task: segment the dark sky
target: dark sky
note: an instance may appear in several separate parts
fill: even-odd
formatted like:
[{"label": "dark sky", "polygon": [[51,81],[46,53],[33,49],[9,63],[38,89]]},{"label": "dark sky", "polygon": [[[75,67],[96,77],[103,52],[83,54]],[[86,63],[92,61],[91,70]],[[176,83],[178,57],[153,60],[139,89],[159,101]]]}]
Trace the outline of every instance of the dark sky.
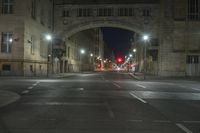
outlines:
[{"label": "dark sky", "polygon": [[122,29],[117,28],[105,27],[103,28],[101,28],[104,36],[104,40],[106,44],[107,44],[110,49],[114,51],[115,56],[125,56],[128,52],[130,48],[131,44],[131,38],[133,38],[133,35],[134,33],[130,31]]}]

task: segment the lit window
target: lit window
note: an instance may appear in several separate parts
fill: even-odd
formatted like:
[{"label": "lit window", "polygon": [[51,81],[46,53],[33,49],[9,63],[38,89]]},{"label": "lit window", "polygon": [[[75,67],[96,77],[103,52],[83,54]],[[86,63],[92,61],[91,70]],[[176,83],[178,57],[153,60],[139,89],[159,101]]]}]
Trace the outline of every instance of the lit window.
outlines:
[{"label": "lit window", "polygon": [[13,42],[12,35],[12,33],[7,32],[3,32],[5,33],[2,33],[2,37],[1,41],[2,39],[1,46],[1,52],[4,53],[11,53],[11,46]]}]

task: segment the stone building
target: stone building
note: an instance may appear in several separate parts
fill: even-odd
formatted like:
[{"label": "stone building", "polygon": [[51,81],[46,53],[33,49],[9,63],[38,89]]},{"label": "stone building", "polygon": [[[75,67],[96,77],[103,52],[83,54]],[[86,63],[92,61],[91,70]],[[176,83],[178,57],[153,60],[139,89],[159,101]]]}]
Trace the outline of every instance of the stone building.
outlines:
[{"label": "stone building", "polygon": [[52,0],[40,0],[42,1],[36,0],[0,0],[0,59],[0,75],[11,75],[38,76],[47,74],[47,68],[48,64],[47,60],[49,43],[45,39],[45,34],[50,33],[52,29],[52,4],[53,6]]},{"label": "stone building", "polygon": [[[198,34],[200,29],[199,28],[199,16],[200,0],[113,0],[109,1],[101,0],[89,0],[85,1],[69,0],[57,0],[55,6],[56,14],[60,14],[60,17],[56,19],[56,26],[55,31],[60,33],[65,36],[87,29],[97,27],[113,27],[127,29],[136,33],[142,38],[142,35],[149,34],[150,38],[149,42],[149,46],[147,46],[148,64],[147,72],[163,76],[200,76],[200,65],[199,61],[200,55],[200,46]],[[144,69],[142,58],[144,52],[142,53],[144,46],[143,40],[139,40],[140,48],[141,61],[140,62],[140,70],[143,71]]]},{"label": "stone building", "polygon": [[[0,37],[1,41],[0,54],[0,71],[1,75],[46,75],[49,69],[56,71],[54,66],[50,67],[51,61],[58,64],[60,63],[58,72],[66,72],[70,69],[70,66],[65,67],[65,64],[73,64],[71,59],[67,57],[68,39],[77,33],[84,30],[102,27],[113,27],[126,29],[134,32],[140,36],[138,43],[140,46],[141,51],[144,47],[144,43],[141,39],[142,35],[146,34],[150,35],[148,50],[148,72],[164,76],[200,76],[200,42],[199,38],[200,24],[199,19],[200,21],[200,0],[108,0],[54,0],[54,10],[52,13],[52,5],[53,0],[19,0],[0,0],[0,7],[1,11],[0,16]],[[52,19],[53,21],[53,32],[55,37],[60,39],[60,43],[64,50],[62,52],[58,57],[54,55],[55,47],[53,46],[53,53],[51,56],[51,42],[46,42],[44,39],[44,35],[52,31]],[[144,67],[142,69],[142,52],[139,52],[141,56],[140,70],[142,71]],[[77,47],[73,45],[72,47]]]}]

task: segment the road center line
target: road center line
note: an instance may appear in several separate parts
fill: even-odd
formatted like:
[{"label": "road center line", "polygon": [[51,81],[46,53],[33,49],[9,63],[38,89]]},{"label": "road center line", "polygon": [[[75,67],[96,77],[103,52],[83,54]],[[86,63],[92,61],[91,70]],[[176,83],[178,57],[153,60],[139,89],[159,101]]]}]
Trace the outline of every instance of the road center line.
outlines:
[{"label": "road center line", "polygon": [[137,86],[143,88],[147,88],[145,86],[138,84],[136,84]]},{"label": "road center line", "polygon": [[140,101],[146,104],[147,102],[133,93],[134,92],[130,92],[129,94]]},{"label": "road center line", "polygon": [[193,90],[200,91],[200,88],[192,88]]},{"label": "road center line", "polygon": [[106,106],[108,111],[111,118],[114,119],[115,117],[114,113],[111,108],[109,104],[106,102]]},{"label": "road center line", "polygon": [[200,121],[183,121],[183,123],[200,123]]},{"label": "road center line", "polygon": [[187,128],[183,125],[179,123],[176,123],[176,127],[177,126],[181,129],[186,133],[194,133],[192,131]]},{"label": "road center line", "polygon": [[121,88],[121,86],[115,83],[111,83],[118,88]]},{"label": "road center line", "polygon": [[26,94],[30,92],[27,90],[26,90],[22,92],[22,94]]},{"label": "road center line", "polygon": [[157,123],[171,123],[171,121],[167,120],[155,120],[152,122]]},{"label": "road center line", "polygon": [[33,89],[33,87],[28,87],[29,90]]}]

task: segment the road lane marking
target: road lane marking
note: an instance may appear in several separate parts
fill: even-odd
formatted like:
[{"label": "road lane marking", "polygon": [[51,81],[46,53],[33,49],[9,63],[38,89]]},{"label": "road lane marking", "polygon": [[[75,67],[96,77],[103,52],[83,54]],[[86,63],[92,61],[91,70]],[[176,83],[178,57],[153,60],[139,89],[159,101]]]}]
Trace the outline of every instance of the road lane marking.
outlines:
[{"label": "road lane marking", "polygon": [[138,84],[136,84],[137,86],[145,89],[146,87],[142,85]]},{"label": "road lane marking", "polygon": [[181,129],[186,133],[194,133],[192,131],[187,128],[183,125],[179,123],[176,123],[176,127],[177,126]]},{"label": "road lane marking", "polygon": [[111,83],[118,88],[121,88],[121,86],[116,83]]},{"label": "road lane marking", "polygon": [[146,104],[147,102],[133,93],[134,92],[130,92],[129,94],[140,101]]},{"label": "road lane marking", "polygon": [[41,106],[45,105],[52,106],[102,106],[106,104],[102,103],[85,103],[71,102],[26,102],[28,103],[24,103],[22,104],[29,105],[36,105]]},{"label": "road lane marking", "polygon": [[85,89],[83,88],[78,88],[78,90],[83,91]]},{"label": "road lane marking", "polygon": [[183,121],[183,123],[200,123],[200,121]]},{"label": "road lane marking", "polygon": [[130,122],[143,122],[143,120],[127,120]]},{"label": "road lane marking", "polygon": [[106,101],[106,106],[108,111],[111,118],[114,119],[115,117],[115,115],[110,106]]},{"label": "road lane marking", "polygon": [[33,87],[28,87],[29,90],[33,89]]},{"label": "road lane marking", "polygon": [[171,121],[167,120],[155,120],[152,122],[157,123],[171,123]]},{"label": "road lane marking", "polygon": [[24,91],[22,91],[22,94],[26,94],[30,92],[27,90]]},{"label": "road lane marking", "polygon": [[200,91],[200,88],[192,88],[193,90]]},{"label": "road lane marking", "polygon": [[31,86],[37,86],[39,84],[36,83]]}]

